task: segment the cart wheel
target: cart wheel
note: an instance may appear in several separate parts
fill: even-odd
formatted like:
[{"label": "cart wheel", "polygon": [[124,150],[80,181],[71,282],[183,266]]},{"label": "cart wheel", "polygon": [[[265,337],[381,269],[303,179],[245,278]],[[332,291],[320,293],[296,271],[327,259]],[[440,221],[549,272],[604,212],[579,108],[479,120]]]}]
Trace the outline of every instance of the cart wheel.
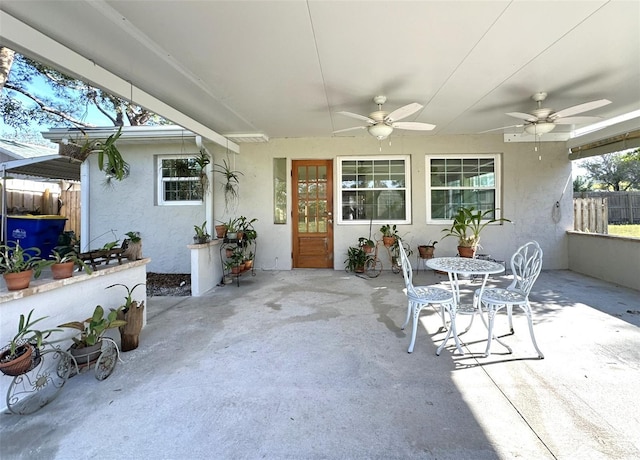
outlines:
[{"label": "cart wheel", "polygon": [[102,381],[109,377],[113,371],[117,363],[118,355],[117,347],[114,342],[108,340],[104,340],[102,352],[96,362],[95,367],[95,376],[97,380]]},{"label": "cart wheel", "polygon": [[382,264],[379,258],[369,258],[365,264],[365,273],[368,277],[373,278],[379,276],[382,270]]},{"label": "cart wheel", "polygon": [[57,349],[42,351],[33,368],[24,374],[14,377],[8,389],[6,401],[8,409],[15,414],[24,415],[33,413],[53,400],[59,393],[69,377],[73,359],[67,352]]}]

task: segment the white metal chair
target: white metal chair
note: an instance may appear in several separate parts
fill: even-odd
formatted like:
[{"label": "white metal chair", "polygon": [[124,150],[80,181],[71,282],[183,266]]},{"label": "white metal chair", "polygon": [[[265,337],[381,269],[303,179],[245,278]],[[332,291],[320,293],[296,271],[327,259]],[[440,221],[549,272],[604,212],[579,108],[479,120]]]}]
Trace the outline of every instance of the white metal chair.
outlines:
[{"label": "white metal chair", "polygon": [[506,308],[511,333],[513,333],[512,315],[514,306],[521,308],[527,317],[531,340],[541,360],[545,357],[539,349],[534,336],[532,321],[532,313],[528,296],[541,271],[543,252],[536,241],[531,241],[520,247],[513,255],[511,259],[511,270],[514,278],[511,284],[506,288],[485,288],[480,297],[481,305],[488,311],[488,341],[485,356],[489,355],[492,342],[494,338],[511,352],[511,348],[496,338],[493,333],[495,316],[500,309]]},{"label": "white metal chair", "polygon": [[439,355],[453,333],[456,346],[460,354],[464,354],[460,345],[456,330],[455,321],[455,313],[456,311],[453,293],[446,289],[433,286],[414,286],[412,280],[413,271],[411,265],[401,241],[398,241],[399,250],[401,261],[403,275],[405,283],[405,293],[408,299],[406,320],[402,327],[403,330],[408,323],[411,316],[413,317],[411,341],[408,350],[409,354],[413,352],[417,331],[419,316],[421,310],[431,304],[441,305],[441,315],[444,325],[444,310],[449,313],[451,324],[443,341],[436,351],[436,355]]}]

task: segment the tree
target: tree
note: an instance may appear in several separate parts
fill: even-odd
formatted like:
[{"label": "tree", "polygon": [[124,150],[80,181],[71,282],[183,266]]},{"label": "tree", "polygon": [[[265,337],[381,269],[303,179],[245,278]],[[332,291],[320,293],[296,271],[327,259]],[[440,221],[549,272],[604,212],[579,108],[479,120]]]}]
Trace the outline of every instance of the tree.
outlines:
[{"label": "tree", "polygon": [[573,182],[573,192],[585,192],[589,191],[593,189],[593,182],[587,179],[581,175],[577,175]]},{"label": "tree", "polygon": [[585,162],[582,166],[587,172],[587,178],[592,180],[598,184],[600,188],[605,190],[624,191],[636,189],[640,189],[640,149],[630,152],[622,152],[605,154],[593,160]]},{"label": "tree", "polygon": [[66,126],[82,128],[96,126],[85,121],[90,107],[95,107],[106,119],[108,124],[119,126],[125,125],[125,117],[130,126],[153,124],[168,124],[168,121],[149,111],[128,101],[112,95],[88,84],[26,57],[5,47],[0,47],[0,113],[5,123],[19,131],[33,123],[48,126],[62,127]]}]

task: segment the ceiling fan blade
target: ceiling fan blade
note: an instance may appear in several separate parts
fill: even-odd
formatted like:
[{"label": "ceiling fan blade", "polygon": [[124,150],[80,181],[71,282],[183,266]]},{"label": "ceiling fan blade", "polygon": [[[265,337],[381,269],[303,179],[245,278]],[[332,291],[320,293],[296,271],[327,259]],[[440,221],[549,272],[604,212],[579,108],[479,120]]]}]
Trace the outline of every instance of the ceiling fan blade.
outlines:
[{"label": "ceiling fan blade", "polygon": [[407,117],[415,113],[424,107],[418,103],[410,103],[393,111],[387,115],[384,119],[385,122],[392,123],[396,121]]},{"label": "ceiling fan blade", "polygon": [[505,127],[496,128],[483,131],[482,131],[476,134],[482,134],[505,129],[516,128],[522,127],[525,125],[523,124],[516,124],[518,125],[503,126]]},{"label": "ceiling fan blade", "polygon": [[611,103],[612,102],[606,99],[599,100],[588,102],[567,108],[554,113],[549,117],[553,120],[567,117],[588,111],[593,110]]},{"label": "ceiling fan blade", "polygon": [[591,116],[578,116],[574,117],[566,117],[554,119],[553,122],[555,124],[582,124],[595,123],[603,120],[603,117]]},{"label": "ceiling fan blade", "polygon": [[506,115],[520,119],[522,119],[526,121],[534,123],[538,121],[538,118],[534,115],[525,113],[517,112],[509,112],[511,113],[506,113]]},{"label": "ceiling fan blade", "polygon": [[377,122],[376,121],[367,116],[365,116],[345,111],[339,111],[341,112],[336,112],[338,113],[349,117],[368,122],[369,123],[374,124]]},{"label": "ceiling fan blade", "polygon": [[424,131],[428,130],[432,130],[437,126],[435,125],[426,123],[418,122],[395,122],[390,125],[394,128],[406,130],[422,130]]},{"label": "ceiling fan blade", "polygon": [[360,126],[356,127],[353,127],[339,130],[333,131],[333,134],[345,132],[355,130],[363,129],[368,128],[365,126]]}]

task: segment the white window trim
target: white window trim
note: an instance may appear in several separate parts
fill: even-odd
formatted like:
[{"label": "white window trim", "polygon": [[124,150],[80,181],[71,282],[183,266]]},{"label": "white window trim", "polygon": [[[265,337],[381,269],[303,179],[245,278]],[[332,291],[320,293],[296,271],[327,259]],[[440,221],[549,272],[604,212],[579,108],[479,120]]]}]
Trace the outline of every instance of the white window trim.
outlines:
[{"label": "white window trim", "polygon": [[[185,206],[202,205],[204,201],[203,199],[197,200],[190,200],[168,201],[164,199],[164,190],[163,185],[165,181],[162,175],[162,160],[181,159],[188,159],[193,158],[193,155],[179,154],[169,154],[165,155],[156,155],[156,168],[157,198],[157,202],[158,206]],[[179,178],[167,178],[167,181],[173,181],[180,180]],[[196,178],[190,179],[186,178],[182,180],[197,180]]]},{"label": "white window trim", "polygon": [[[360,225],[372,223],[374,225],[390,223],[398,225],[411,224],[412,220],[412,204],[411,200],[412,194],[411,171],[411,155],[376,155],[374,156],[338,156],[336,161],[337,165],[337,181],[335,179],[334,196],[338,198],[334,200],[334,215],[338,216],[337,225]],[[405,172],[406,210],[405,215],[405,219],[401,220],[349,220],[342,219],[342,167],[343,161],[357,161],[368,160],[374,161],[377,160],[404,160]]]},{"label": "white window trim", "polygon": [[430,159],[466,159],[489,158],[494,159],[494,165],[495,183],[494,187],[486,188],[495,190],[495,201],[496,207],[495,218],[501,218],[501,207],[502,199],[501,194],[502,184],[502,177],[503,173],[501,163],[502,154],[498,153],[479,153],[475,154],[425,154],[425,182],[426,224],[450,224],[454,221],[451,219],[431,219],[431,172]]}]

